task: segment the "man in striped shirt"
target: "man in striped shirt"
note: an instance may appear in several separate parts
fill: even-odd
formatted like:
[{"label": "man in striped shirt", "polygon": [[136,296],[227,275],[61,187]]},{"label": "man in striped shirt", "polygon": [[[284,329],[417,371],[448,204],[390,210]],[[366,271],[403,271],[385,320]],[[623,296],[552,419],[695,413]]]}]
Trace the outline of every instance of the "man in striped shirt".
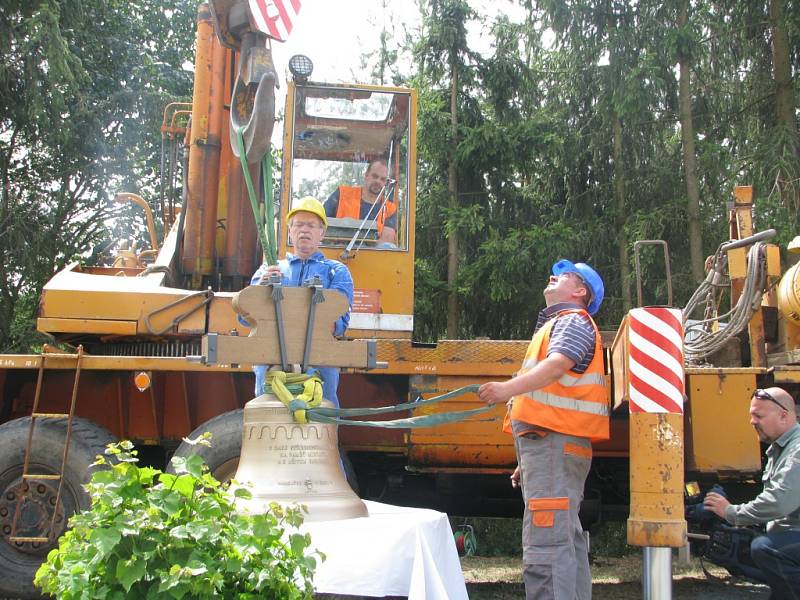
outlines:
[{"label": "man in striped shirt", "polygon": [[591,442],[609,438],[608,400],[600,334],[590,315],[595,314],[603,300],[604,286],[601,278],[589,265],[562,260],[554,265],[544,294],[546,306],[541,312],[522,367],[516,376],[506,382],[489,382],[479,388],[479,397],[490,404],[508,402],[509,408],[503,430],[513,434],[518,464],[512,476],[512,486],[521,485],[525,504],[522,541],[524,570],[523,575],[527,599],[588,600],[591,596],[591,577],[588,561],[588,549],[578,516],[584,485],[591,463]]}]

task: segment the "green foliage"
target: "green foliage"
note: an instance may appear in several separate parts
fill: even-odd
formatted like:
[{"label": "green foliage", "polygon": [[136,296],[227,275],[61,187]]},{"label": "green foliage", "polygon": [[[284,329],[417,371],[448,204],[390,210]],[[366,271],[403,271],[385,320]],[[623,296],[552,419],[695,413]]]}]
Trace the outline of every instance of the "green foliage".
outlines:
[{"label": "green foliage", "polygon": [[[686,0],[599,3],[586,0],[511,0],[494,20],[479,12],[488,5],[471,0],[417,0],[421,29],[403,38],[392,13],[401,3],[383,0],[384,21],[374,24],[373,53],[365,56],[361,71],[382,82],[403,83],[419,90],[418,135],[415,338],[426,341],[440,339],[447,328],[444,311],[450,291],[458,295],[459,337],[525,338],[543,302],[541,291],[550,265],[562,256],[592,263],[606,279],[606,299],[597,319],[604,328],[615,329],[625,310],[625,291],[633,290],[634,241],[661,237],[670,243],[676,305],[684,304],[694,289],[687,238],[687,197],[678,111],[677,60],[689,63],[704,255],[728,237],[726,203],[735,184],[755,186],[757,228],[776,227],[783,243],[800,230],[800,144],[796,127],[782,119],[777,108],[774,44],[777,29],[785,31],[793,104],[789,112],[796,116],[800,60],[800,14],[790,2],[690,1],[687,25],[678,27],[677,15]],[[192,74],[182,67],[192,56],[196,3],[185,0],[36,0],[7,0],[0,11],[1,67],[0,77],[0,349],[24,350],[39,341],[26,333],[41,286],[53,272],[100,241],[143,230],[141,216],[118,220],[116,231],[108,232],[109,196],[116,190],[132,191],[154,199],[159,171],[160,112],[167,100],[188,98]],[[664,300],[665,274],[658,252],[647,250],[641,260],[646,299]],[[458,272],[453,287],[447,284],[447,237],[458,240]],[[456,80],[457,128],[451,124],[450,91]],[[622,127],[621,157],[615,159],[613,142],[616,123]],[[448,167],[455,164],[457,197],[448,194]],[[782,19],[771,23],[769,7],[783,7]],[[399,69],[410,56],[414,69],[403,79]]]},{"label": "green foliage", "polygon": [[9,343],[6,350],[13,352],[24,352],[29,351],[40,352],[42,346],[48,339],[45,335],[36,331],[36,313],[39,301],[38,294],[27,292],[21,294],[18,298],[14,313],[14,319],[9,328]]},{"label": "green foliage", "polygon": [[[189,0],[138,0],[126,3],[113,0],[8,0],[0,10],[0,170],[0,350],[29,350],[30,335],[11,326],[32,319],[31,303],[19,301],[26,296],[37,298],[45,281],[66,264],[85,255],[109,236],[132,236],[132,229],[144,231],[143,216],[121,221],[116,233],[109,230],[110,218],[120,213],[110,201],[116,191],[131,191],[153,200],[158,180],[161,114],[166,102],[190,96],[192,75],[181,66],[192,56],[196,2]],[[121,214],[135,214],[126,206]]]},{"label": "green foliage", "polygon": [[[526,16],[514,22],[505,14],[491,21],[477,12],[479,4],[428,0],[420,3],[424,23],[414,50],[416,71],[410,82],[420,93],[415,337],[431,342],[442,337],[447,290],[446,236],[457,233],[459,268],[456,286],[460,301],[460,336],[527,337],[543,300],[541,294],[550,265],[561,256],[592,263],[606,280],[606,299],[597,318],[601,327],[614,330],[625,312],[624,291],[635,291],[633,243],[639,239],[664,239],[669,243],[675,304],[681,306],[695,289],[687,237],[688,203],[678,109],[677,59],[689,61],[704,256],[728,238],[727,202],[735,185],[755,185],[757,228],[777,227],[780,243],[792,238],[800,225],[800,157],[796,132],[777,119],[772,37],[767,2],[693,2],[686,26],[676,26],[681,1],[606,4],[579,0],[518,1]],[[641,263],[645,302],[666,302],[666,274],[660,247],[643,249]],[[800,14],[784,2],[782,26],[787,31],[795,97],[800,53]],[[459,79],[457,148],[451,151],[448,67],[454,55]],[[475,52],[475,36],[458,37],[458,23],[466,23],[475,31],[475,21],[484,23],[479,35],[492,41],[491,51]],[[447,169],[451,155],[457,166],[458,207],[448,207]],[[621,156],[614,160],[614,126],[621,123]]]},{"label": "green foliage", "polygon": [[275,503],[264,515],[245,516],[235,513],[234,498],[250,498],[250,491],[232,484],[228,489],[213,478],[199,456],[172,459],[176,474],[166,474],[152,468],[139,466],[130,441],[109,445],[106,454],[110,458],[98,457],[98,464],[109,467],[96,471],[87,487],[92,499],[92,509],[72,516],[70,528],[59,540],[59,547],[51,551],[36,575],[35,582],[44,592],[62,599],[236,598],[309,599],[314,595],[311,580],[316,565],[315,552],[309,552],[310,536],[288,531],[302,524],[302,515],[298,509],[283,509]]},{"label": "green foliage", "polygon": [[619,521],[601,520],[591,531],[591,551],[593,556],[598,557],[620,557],[635,554],[640,551],[634,546],[627,545],[627,529],[625,521]]}]

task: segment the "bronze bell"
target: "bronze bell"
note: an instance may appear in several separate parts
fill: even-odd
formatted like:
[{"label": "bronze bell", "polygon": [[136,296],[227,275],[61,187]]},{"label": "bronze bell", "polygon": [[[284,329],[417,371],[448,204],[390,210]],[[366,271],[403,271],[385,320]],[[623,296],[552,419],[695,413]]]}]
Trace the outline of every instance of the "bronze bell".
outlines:
[{"label": "bronze bell", "polygon": [[[341,467],[336,426],[316,423],[301,424],[294,421],[288,409],[273,394],[263,394],[248,402],[244,408],[244,423],[241,455],[235,479],[242,483],[249,482],[252,499],[236,499],[237,508],[243,512],[256,513],[264,512],[272,501],[282,505],[303,504],[309,509],[304,521],[324,521],[366,517],[368,513],[365,505],[348,484]],[[330,401],[323,400],[322,406],[334,407]]]}]

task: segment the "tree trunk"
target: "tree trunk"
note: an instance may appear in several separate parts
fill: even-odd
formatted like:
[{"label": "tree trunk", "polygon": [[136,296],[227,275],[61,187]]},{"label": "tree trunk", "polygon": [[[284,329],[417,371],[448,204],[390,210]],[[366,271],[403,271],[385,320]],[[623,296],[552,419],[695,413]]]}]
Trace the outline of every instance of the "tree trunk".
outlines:
[{"label": "tree trunk", "polygon": [[382,0],[381,6],[382,24],[382,28],[380,36],[379,63],[379,79],[380,85],[385,85],[385,77],[387,65],[387,58],[388,56],[387,45],[388,32],[386,28],[386,13],[388,9],[388,0]]},{"label": "tree trunk", "polygon": [[[448,235],[447,271],[448,293],[447,320],[447,339],[458,339],[459,323],[459,310],[458,293],[456,285],[458,266],[458,228],[452,227]],[[457,173],[456,164],[456,151],[458,143],[457,134],[458,117],[457,111],[458,76],[454,53],[450,61],[451,79],[450,108],[451,118],[451,136],[448,169],[448,204],[451,209],[457,208],[458,204]]]},{"label": "tree trunk", "polygon": [[0,278],[0,348],[6,349],[9,341],[9,335],[14,312],[15,296],[12,290],[13,286],[8,268],[10,262],[7,258],[9,249],[6,240],[12,239],[8,229],[13,226],[10,216],[10,186],[9,167],[15,146],[16,131],[13,132],[7,145],[8,151],[0,154],[0,228]]},{"label": "tree trunk", "polygon": [[[769,0],[769,19],[772,42],[772,51],[776,117],[779,127],[785,129],[788,145],[788,152],[796,158],[800,152],[800,143],[795,114],[796,109],[792,82],[790,53],[788,37],[784,23],[783,5],[782,0]],[[781,172],[779,184],[786,203],[797,211],[800,206],[800,187],[792,183],[796,176],[790,173]]]},{"label": "tree trunk", "polygon": [[630,271],[628,255],[627,238],[625,232],[626,217],[625,206],[625,187],[624,172],[622,160],[623,143],[622,138],[622,122],[620,116],[615,114],[613,133],[614,181],[614,193],[615,199],[618,257],[620,269],[620,283],[622,295],[624,314],[631,309],[632,304],[630,286]]},{"label": "tree trunk", "polygon": [[[679,61],[679,109],[685,181],[688,201],[687,205],[690,260],[692,275],[697,284],[704,278],[704,258],[702,254],[702,231],[700,217],[700,209],[699,186],[696,169],[695,139],[692,114],[692,102],[690,88],[690,70],[687,56],[680,56]],[[688,0],[682,2],[679,10],[678,23],[679,27],[684,27],[688,21]]]}]

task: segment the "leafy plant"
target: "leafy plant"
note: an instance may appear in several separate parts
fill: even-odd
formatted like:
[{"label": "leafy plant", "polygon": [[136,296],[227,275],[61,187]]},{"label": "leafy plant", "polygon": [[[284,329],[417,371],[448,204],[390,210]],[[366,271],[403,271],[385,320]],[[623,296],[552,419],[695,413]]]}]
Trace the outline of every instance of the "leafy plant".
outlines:
[{"label": "leafy plant", "polygon": [[313,596],[312,577],[320,553],[309,552],[310,535],[287,531],[302,524],[301,510],[294,508],[282,508],[274,502],[265,515],[242,515],[235,512],[234,499],[251,497],[250,491],[235,484],[225,486],[212,477],[200,456],[172,459],[176,474],[168,474],[149,467],[140,467],[132,443],[125,441],[107,446],[107,459],[99,456],[96,464],[109,466],[94,473],[87,487],[92,499],[92,509],[72,517],[69,530],[61,537],[58,548],[52,550],[36,574],[35,585],[63,600],[101,598],[105,599],[198,598],[248,599],[252,598],[307,599]]}]

